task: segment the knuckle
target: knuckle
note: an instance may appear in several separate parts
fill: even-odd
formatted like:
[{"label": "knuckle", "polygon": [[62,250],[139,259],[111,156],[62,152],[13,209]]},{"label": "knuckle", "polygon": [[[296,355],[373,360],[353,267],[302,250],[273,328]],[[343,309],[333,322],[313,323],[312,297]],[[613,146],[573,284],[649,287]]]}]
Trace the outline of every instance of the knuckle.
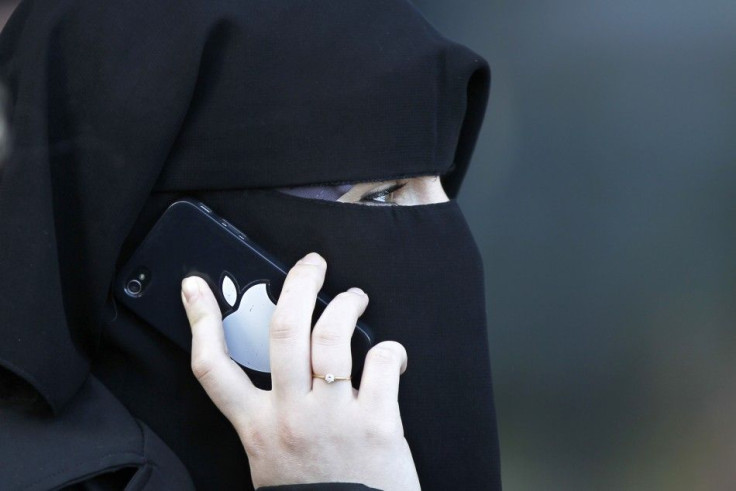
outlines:
[{"label": "knuckle", "polygon": [[299,265],[303,265],[314,266],[320,268],[326,268],[326,262],[324,258],[320,255],[316,253],[310,253],[295,264]]},{"label": "knuckle", "polygon": [[376,445],[384,445],[403,437],[403,428],[400,419],[384,417],[378,418],[373,418],[371,422],[365,430],[364,435],[367,442]]},{"label": "knuckle", "polygon": [[281,310],[277,309],[272,316],[270,327],[270,332],[271,338],[279,340],[288,339],[292,338],[294,335],[294,326],[298,325],[298,316],[293,312],[288,310],[282,309]]},{"label": "knuckle", "polygon": [[246,452],[250,458],[256,458],[265,453],[269,447],[269,442],[270,440],[262,428],[254,424],[245,426],[240,432],[240,437]]},{"label": "knuckle", "polygon": [[195,311],[191,315],[191,323],[192,327],[196,328],[200,328],[200,326],[221,322],[221,317],[216,314],[210,309],[200,309]]},{"label": "knuckle", "polygon": [[401,346],[397,343],[387,344],[389,343],[381,343],[370,350],[368,355],[370,356],[372,362],[384,365],[400,365],[404,356],[403,346],[399,350],[395,345]]},{"label": "knuckle", "polygon": [[290,299],[302,295],[315,295],[320,289],[322,282],[322,274],[318,273],[318,270],[311,266],[311,269],[292,269],[289,273],[282,289],[281,297]]},{"label": "knuckle", "polygon": [[324,265],[299,262],[291,269],[288,275],[291,282],[308,283],[316,283],[320,277],[324,275],[325,269]]},{"label": "knuckle", "polygon": [[201,382],[207,380],[212,374],[215,368],[215,364],[212,359],[200,350],[199,352],[193,352],[191,359],[191,369],[195,377]]},{"label": "knuckle", "polygon": [[321,325],[313,331],[313,342],[321,346],[330,347],[341,345],[346,341],[346,336],[338,329],[333,326],[329,326]]},{"label": "knuckle", "polygon": [[309,442],[309,437],[304,425],[299,424],[297,420],[288,417],[284,417],[279,419],[277,430],[277,437],[279,442],[282,447],[290,451],[298,451],[306,447]]},{"label": "knuckle", "polygon": [[334,297],[333,302],[344,303],[350,303],[348,304],[354,303],[362,297],[359,294],[347,291],[345,291],[340,293]]},{"label": "knuckle", "polygon": [[342,308],[354,310],[356,311],[367,305],[368,299],[367,295],[355,293],[356,292],[345,291],[337,295],[332,301]]},{"label": "knuckle", "polygon": [[394,341],[386,341],[379,344],[381,346],[391,350],[397,355],[399,359],[406,359],[407,355],[405,347],[401,343]]}]

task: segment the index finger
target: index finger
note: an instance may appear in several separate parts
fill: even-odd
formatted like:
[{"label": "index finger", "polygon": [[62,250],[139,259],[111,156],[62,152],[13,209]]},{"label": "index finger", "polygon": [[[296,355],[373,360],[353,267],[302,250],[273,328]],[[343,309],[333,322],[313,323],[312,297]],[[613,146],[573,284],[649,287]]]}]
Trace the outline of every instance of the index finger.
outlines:
[{"label": "index finger", "polygon": [[294,394],[307,394],[311,389],[311,378],[310,336],[312,317],[317,295],[323,284],[326,268],[326,261],[316,253],[310,253],[302,259],[289,271],[270,323],[270,357],[272,384],[272,389],[277,397],[288,397]]}]

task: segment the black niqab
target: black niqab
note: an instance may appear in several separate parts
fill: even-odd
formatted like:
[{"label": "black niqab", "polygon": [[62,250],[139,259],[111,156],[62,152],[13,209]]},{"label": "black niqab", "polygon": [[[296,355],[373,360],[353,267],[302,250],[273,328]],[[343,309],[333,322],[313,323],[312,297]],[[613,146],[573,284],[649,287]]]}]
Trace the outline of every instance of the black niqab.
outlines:
[{"label": "black niqab", "polygon": [[[335,184],[440,173],[451,197],[457,192],[476,141],[487,100],[490,73],[482,57],[438,34],[410,4],[402,0],[359,2],[195,0],[29,1],[21,4],[0,38],[0,63],[10,91],[14,149],[0,182],[0,364],[35,388],[58,419],[91,388],[105,393],[107,404],[116,399],[178,455],[201,490],[250,486],[246,460],[236,436],[189,373],[188,354],[112,300],[109,287],[115,273],[166,206],[183,195],[200,198],[287,263],[313,249],[324,254],[329,266],[326,289],[363,286],[372,298],[366,318],[380,339],[397,339],[407,346],[411,367],[402,382],[402,416],[424,488],[494,489],[500,486],[496,434],[485,327],[480,259],[455,202],[386,210],[286,196],[272,188],[317,184]],[[85,423],[72,420],[84,434]]]}]

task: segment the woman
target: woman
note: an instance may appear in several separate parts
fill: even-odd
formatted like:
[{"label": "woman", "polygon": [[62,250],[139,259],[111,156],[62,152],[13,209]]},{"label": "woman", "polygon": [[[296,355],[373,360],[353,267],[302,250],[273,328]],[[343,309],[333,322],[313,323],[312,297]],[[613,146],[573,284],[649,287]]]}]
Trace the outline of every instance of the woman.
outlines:
[{"label": "woman", "polygon": [[283,188],[334,187],[439,175],[449,196],[455,196],[472,153],[486,103],[489,73],[486,63],[472,51],[444,39],[407,2],[396,0],[350,3],[139,0],[103,2],[59,0],[22,3],[1,35],[0,62],[10,86],[15,147],[0,184],[0,272],[5,281],[0,288],[0,364],[34,389],[54,417],[3,406],[3,462],[13,462],[12,484],[43,489],[75,481],[143,482],[153,489],[250,487],[251,478],[240,439],[191,375],[189,355],[107,295],[117,265],[122,265],[168,204],[185,194],[202,200],[289,265],[315,250],[328,261],[323,289],[334,294],[358,285],[371,300],[362,319],[375,330],[377,341],[394,340],[405,347],[412,365],[402,378],[399,402],[404,430],[423,488],[495,489],[499,486],[497,442],[486,340],[483,283],[479,255],[455,201],[415,206],[368,206],[286,193]]}]

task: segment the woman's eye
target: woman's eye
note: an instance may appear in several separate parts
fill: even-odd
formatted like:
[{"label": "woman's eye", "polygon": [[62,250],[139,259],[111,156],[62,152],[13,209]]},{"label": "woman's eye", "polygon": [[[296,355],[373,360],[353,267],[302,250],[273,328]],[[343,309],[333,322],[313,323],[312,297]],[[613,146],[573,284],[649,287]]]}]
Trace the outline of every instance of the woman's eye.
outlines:
[{"label": "woman's eye", "polygon": [[364,195],[360,198],[360,202],[372,204],[377,204],[388,205],[395,204],[393,199],[392,194],[404,187],[407,183],[396,183],[387,187]]}]

